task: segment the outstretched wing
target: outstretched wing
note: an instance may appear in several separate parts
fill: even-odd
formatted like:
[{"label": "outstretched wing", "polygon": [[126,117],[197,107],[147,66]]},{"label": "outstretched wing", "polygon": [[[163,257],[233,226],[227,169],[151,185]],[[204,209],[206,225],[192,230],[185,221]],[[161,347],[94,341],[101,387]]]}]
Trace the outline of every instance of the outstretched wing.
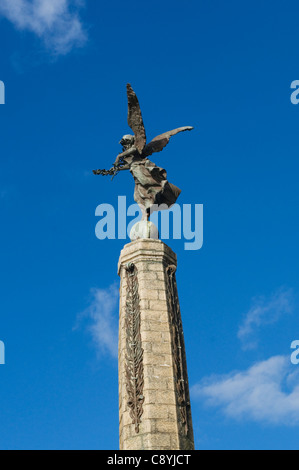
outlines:
[{"label": "outstretched wing", "polygon": [[180,132],[193,129],[193,127],[189,126],[184,126],[186,127],[181,127],[164,133],[155,137],[150,143],[145,146],[143,153],[143,155],[148,156],[154,153],[154,152],[158,152],[162,151],[165,146],[169,143],[170,138]]},{"label": "outstretched wing", "polygon": [[145,146],[146,142],[146,135],[141,112],[139,104],[137,97],[130,84],[127,84],[128,111],[128,125],[132,130],[134,134],[135,138],[135,146],[140,154],[141,154]]}]

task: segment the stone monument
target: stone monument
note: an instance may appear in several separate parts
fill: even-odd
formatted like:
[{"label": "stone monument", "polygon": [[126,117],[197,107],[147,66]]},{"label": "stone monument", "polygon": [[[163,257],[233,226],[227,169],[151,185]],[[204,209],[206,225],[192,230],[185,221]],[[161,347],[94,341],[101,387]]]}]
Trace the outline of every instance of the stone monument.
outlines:
[{"label": "stone monument", "polygon": [[128,107],[128,123],[134,135],[124,135],[120,142],[124,151],[119,154],[110,170],[93,170],[94,174],[115,176],[121,170],[130,170],[135,182],[134,198],[141,208],[142,220],[134,225],[130,233],[131,242],[126,245],[121,252],[118,267],[118,273],[120,277],[119,342],[119,429],[121,450],[194,450],[194,444],[185,347],[176,279],[177,258],[174,252],[160,240],[157,228],[148,220],[152,211],[166,209],[172,206],[181,192],[179,188],[168,182],[165,169],[157,166],[147,158],[155,152],[159,152],[168,144],[170,137],[180,132],[193,129],[189,126],[178,128],[155,137],[150,143],[146,144],[146,136],[138,99],[129,83],[127,87]]}]

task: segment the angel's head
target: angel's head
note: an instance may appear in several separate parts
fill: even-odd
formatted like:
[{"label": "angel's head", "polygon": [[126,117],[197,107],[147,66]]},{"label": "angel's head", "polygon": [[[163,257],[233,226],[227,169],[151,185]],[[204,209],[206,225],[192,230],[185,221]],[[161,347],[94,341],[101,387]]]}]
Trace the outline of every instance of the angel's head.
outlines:
[{"label": "angel's head", "polygon": [[134,145],[135,139],[134,135],[124,135],[120,141],[119,143],[122,145],[125,150],[129,149],[130,148]]}]

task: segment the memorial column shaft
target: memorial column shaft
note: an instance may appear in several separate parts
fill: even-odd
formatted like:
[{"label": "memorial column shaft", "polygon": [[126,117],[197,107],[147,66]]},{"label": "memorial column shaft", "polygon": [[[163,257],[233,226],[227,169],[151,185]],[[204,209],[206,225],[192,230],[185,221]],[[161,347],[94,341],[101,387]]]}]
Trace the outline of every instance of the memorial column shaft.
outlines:
[{"label": "memorial column shaft", "polygon": [[187,369],[183,333],[175,275],[177,260],[174,252],[160,240],[148,239],[138,239],[126,245],[121,252],[118,270],[121,279],[120,290],[119,347],[119,388],[120,450],[191,450],[194,446]]}]

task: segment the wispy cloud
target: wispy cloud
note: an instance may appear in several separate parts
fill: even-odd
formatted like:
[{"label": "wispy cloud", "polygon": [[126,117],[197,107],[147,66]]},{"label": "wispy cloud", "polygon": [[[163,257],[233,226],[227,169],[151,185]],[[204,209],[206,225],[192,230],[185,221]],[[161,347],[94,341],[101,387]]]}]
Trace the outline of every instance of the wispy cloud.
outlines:
[{"label": "wispy cloud", "polygon": [[299,425],[299,377],[298,373],[294,374],[294,367],[290,362],[290,358],[285,356],[274,356],[264,361],[258,362],[248,369],[244,371],[236,372],[223,376],[213,376],[194,386],[191,391],[194,398],[200,398],[206,400],[207,405],[220,407],[226,416],[237,419],[248,418],[254,421],[279,425]]},{"label": "wispy cloud", "polygon": [[82,46],[85,42],[87,38],[78,12],[78,8],[84,5],[84,0],[1,0],[0,5],[0,15],[11,21],[18,30],[29,31],[37,35],[52,52],[56,54],[67,54],[73,47]]},{"label": "wispy cloud", "polygon": [[117,310],[119,294],[117,285],[115,283],[106,289],[91,289],[91,298],[89,306],[84,311],[78,315],[76,327],[77,329],[83,323],[86,330],[90,333],[99,355],[108,354],[114,358],[117,358],[118,354],[118,323]]},{"label": "wispy cloud", "polygon": [[283,315],[293,313],[293,293],[291,289],[280,289],[269,297],[260,297],[253,299],[252,306],[246,314],[243,321],[238,330],[238,338],[241,340],[243,349],[252,349],[256,347],[258,343],[257,338],[257,334],[260,327],[277,322]]}]

